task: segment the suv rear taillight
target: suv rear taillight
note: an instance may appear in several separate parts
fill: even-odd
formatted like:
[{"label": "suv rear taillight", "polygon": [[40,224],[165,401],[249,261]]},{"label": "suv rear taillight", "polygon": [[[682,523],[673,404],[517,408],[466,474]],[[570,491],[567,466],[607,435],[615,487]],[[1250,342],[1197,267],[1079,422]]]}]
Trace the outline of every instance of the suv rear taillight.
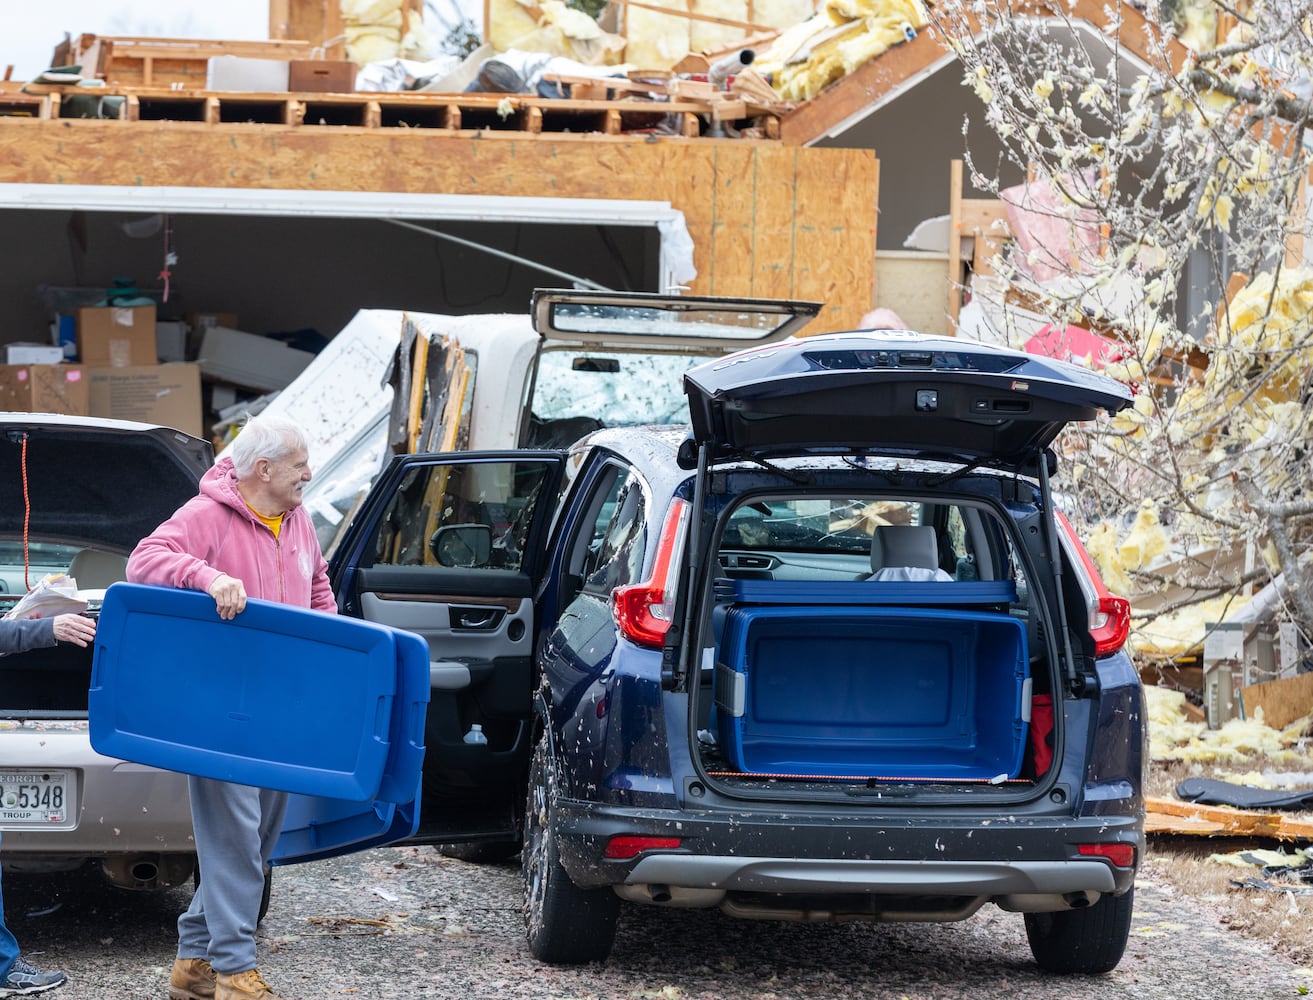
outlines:
[{"label": "suv rear taillight", "polygon": [[[1102,657],[1117,652],[1125,643],[1129,635],[1131,619],[1131,606],[1127,599],[1112,595],[1106,588],[1092,559],[1077,537],[1075,531],[1061,511],[1056,511],[1058,521],[1073,552],[1079,559],[1089,584],[1081,588],[1087,593],[1089,619],[1088,628],[1095,645],[1095,657]],[[1091,586],[1094,593],[1088,593]]]},{"label": "suv rear taillight", "polygon": [[1123,868],[1130,868],[1135,866],[1135,845],[1127,843],[1106,843],[1102,844],[1078,844],[1078,851],[1081,856],[1105,858],[1115,866]]},{"label": "suv rear taillight", "polygon": [[660,648],[670,627],[681,568],[689,506],[685,500],[675,499],[671,504],[664,523],[651,573],[646,582],[614,588],[611,597],[612,611],[617,627],[626,638],[639,645],[651,648]]},{"label": "suv rear taillight", "polygon": [[680,848],[682,841],[678,838],[632,835],[616,835],[609,840],[604,850],[604,857],[613,860],[626,860],[634,858],[645,851],[656,850],[672,850]]}]

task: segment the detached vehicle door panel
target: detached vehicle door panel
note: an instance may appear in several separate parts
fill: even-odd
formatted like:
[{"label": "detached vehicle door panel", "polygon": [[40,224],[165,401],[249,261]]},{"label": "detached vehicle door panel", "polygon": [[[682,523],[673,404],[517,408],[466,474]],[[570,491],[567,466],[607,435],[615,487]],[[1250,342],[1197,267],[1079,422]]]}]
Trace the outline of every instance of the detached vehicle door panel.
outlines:
[{"label": "detached vehicle door panel", "polygon": [[[342,613],[414,632],[425,638],[429,648],[431,693],[425,732],[426,753],[418,839],[441,842],[512,835],[529,744],[533,663],[537,626],[533,595],[547,559],[547,530],[557,502],[563,463],[561,452],[518,452],[399,455],[378,479],[337,550],[329,571]],[[465,741],[477,724],[487,743]]]}]

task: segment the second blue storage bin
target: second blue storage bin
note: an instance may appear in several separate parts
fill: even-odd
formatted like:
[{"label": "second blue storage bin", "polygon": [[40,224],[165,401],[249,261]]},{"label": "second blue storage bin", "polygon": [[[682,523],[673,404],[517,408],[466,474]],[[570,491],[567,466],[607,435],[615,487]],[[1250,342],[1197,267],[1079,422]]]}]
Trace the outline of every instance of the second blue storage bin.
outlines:
[{"label": "second blue storage bin", "polygon": [[720,746],[733,767],[747,773],[888,779],[985,780],[1018,775],[1026,742],[1029,701],[1029,660],[1023,623],[1004,614],[960,609],[844,605],[818,606],[746,605],[727,607],[716,655],[715,716]]}]

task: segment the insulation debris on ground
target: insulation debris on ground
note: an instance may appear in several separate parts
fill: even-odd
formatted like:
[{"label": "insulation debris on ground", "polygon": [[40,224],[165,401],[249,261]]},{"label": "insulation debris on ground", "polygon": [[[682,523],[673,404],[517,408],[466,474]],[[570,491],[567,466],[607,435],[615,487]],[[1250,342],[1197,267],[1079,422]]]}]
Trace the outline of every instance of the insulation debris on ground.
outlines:
[{"label": "insulation debris on ground", "polygon": [[1151,686],[1145,688],[1149,717],[1151,759],[1155,761],[1175,760],[1201,764],[1238,763],[1260,756],[1277,763],[1299,763],[1308,759],[1304,745],[1305,735],[1313,721],[1312,717],[1303,717],[1280,731],[1265,724],[1260,709],[1253,718],[1230,720],[1218,729],[1210,730],[1204,723],[1191,721],[1186,712],[1186,698],[1182,692]]},{"label": "insulation debris on ground", "polygon": [[[1271,764],[1298,764],[1307,761],[1306,734],[1313,722],[1308,716],[1279,731],[1263,723],[1261,710],[1253,719],[1232,719],[1216,731],[1188,718],[1184,693],[1160,687],[1146,686],[1151,761],[1160,763],[1174,761],[1187,763],[1200,772],[1218,763],[1243,765],[1258,759]],[[1146,832],[1177,835],[1262,837],[1288,842],[1313,840],[1313,820],[1301,818],[1307,814],[1286,814],[1271,810],[1243,809],[1222,805],[1209,805],[1160,796],[1146,796]],[[1215,769],[1208,772],[1215,777],[1224,773]]]}]

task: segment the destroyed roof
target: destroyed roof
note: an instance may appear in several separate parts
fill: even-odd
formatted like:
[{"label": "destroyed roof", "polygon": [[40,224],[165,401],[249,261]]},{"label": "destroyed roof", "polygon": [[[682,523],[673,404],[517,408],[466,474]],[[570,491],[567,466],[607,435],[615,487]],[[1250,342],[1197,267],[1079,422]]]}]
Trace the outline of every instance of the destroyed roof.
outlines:
[{"label": "destroyed roof", "polygon": [[[710,3],[668,8],[664,0],[625,5],[628,38],[604,31],[582,13],[553,0],[538,4],[496,0],[488,8],[496,17],[527,19],[511,28],[490,24],[487,43],[474,56],[498,57],[509,39],[543,53],[585,57],[597,72],[550,75],[563,99],[520,93],[455,92],[428,87],[403,92],[307,93],[293,81],[287,92],[259,85],[258,74],[249,87],[213,84],[213,58],[306,60],[323,52],[302,41],[235,42],[83,36],[68,45],[67,59],[80,72],[42,77],[25,85],[0,82],[0,116],[312,125],[616,135],[641,131],[674,136],[779,140],[787,145],[806,145],[840,133],[954,60],[951,51],[930,27],[920,0],[828,0],[810,17],[811,4],[757,4],[754,23],[729,20]],[[1035,15],[1102,29],[1111,14],[1093,0],[1079,0],[1061,9],[1035,3]],[[1118,41],[1130,52],[1151,59],[1146,18],[1134,8],[1119,9]],[[721,42],[677,61],[659,53],[672,47],[657,37],[664,22],[688,26],[688,39]],[[347,24],[361,56],[380,51],[368,25]],[[756,56],[717,77],[713,65],[747,50]],[[463,88],[474,73],[449,77]]]}]

